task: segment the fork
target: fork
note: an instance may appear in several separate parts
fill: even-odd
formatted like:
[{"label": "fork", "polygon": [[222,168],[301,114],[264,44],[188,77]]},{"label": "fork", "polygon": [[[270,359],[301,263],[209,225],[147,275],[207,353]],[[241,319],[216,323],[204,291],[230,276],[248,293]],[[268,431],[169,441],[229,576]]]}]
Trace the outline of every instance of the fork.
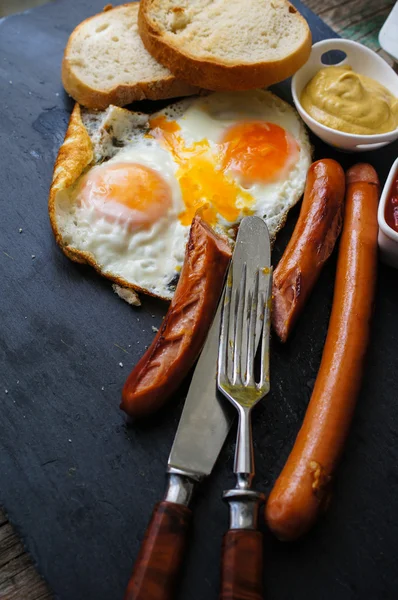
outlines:
[{"label": "fork", "polygon": [[[224,293],[218,361],[218,388],[238,411],[239,417],[234,466],[236,477],[236,488],[224,492],[223,497],[230,505],[230,527],[223,540],[220,600],[259,600],[263,599],[262,582],[262,535],[257,529],[259,503],[264,500],[264,495],[250,488],[255,473],[251,421],[251,410],[269,391],[269,344],[272,274],[269,233],[265,222],[257,217],[246,217],[253,220],[253,235],[246,259],[241,265],[231,264]],[[257,347],[259,345],[260,371],[257,382],[254,366]],[[253,264],[253,255],[257,264]]]}]

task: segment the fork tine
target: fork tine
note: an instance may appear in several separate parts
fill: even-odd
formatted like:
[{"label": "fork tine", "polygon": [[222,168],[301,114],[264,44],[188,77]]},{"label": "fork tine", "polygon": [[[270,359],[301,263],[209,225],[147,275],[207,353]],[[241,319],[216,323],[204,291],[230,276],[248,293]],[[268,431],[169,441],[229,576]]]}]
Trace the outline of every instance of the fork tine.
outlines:
[{"label": "fork tine", "polygon": [[[270,267],[270,254],[269,237],[263,221],[255,218],[251,221],[242,221],[235,250],[239,257],[236,262],[232,261],[229,271],[227,284],[224,292],[221,319],[220,342],[218,358],[218,388],[237,406],[245,409],[252,408],[269,390],[269,355],[270,303],[272,284],[272,267]],[[258,347],[261,345],[259,352],[261,360],[259,381],[256,381],[254,365]],[[258,236],[257,243],[251,245],[250,234],[252,228]],[[244,392],[245,388],[251,388],[251,391]],[[246,244],[248,251],[245,257]],[[264,263],[269,266],[260,267]]]},{"label": "fork tine", "polygon": [[264,389],[264,393],[268,393],[270,388],[269,373],[269,349],[267,341],[269,339],[270,331],[271,303],[272,289],[272,279],[273,275],[271,266],[268,281],[268,287],[266,293],[262,295],[262,300],[264,309],[263,316],[263,327],[261,343],[261,368],[260,379],[258,387]]},{"label": "fork tine", "polygon": [[229,347],[229,327],[231,307],[232,283],[232,268],[230,267],[224,293],[222,300],[223,303],[222,308],[221,322],[220,341],[218,360],[218,371],[221,382],[225,383],[228,379],[227,374],[228,357]]},{"label": "fork tine", "polygon": [[233,358],[233,365],[232,384],[235,385],[242,382],[242,365],[241,361],[242,349],[242,339],[244,324],[244,320],[246,300],[247,268],[246,262],[243,265],[241,279],[239,286],[236,290],[234,301],[234,313],[235,317],[233,343],[233,349],[234,353]]},{"label": "fork tine", "polygon": [[254,361],[256,350],[255,340],[256,334],[257,315],[259,288],[259,271],[257,271],[255,282],[254,291],[248,295],[248,308],[250,312],[250,316],[247,340],[247,356],[245,378],[246,385],[255,385],[254,374]]}]

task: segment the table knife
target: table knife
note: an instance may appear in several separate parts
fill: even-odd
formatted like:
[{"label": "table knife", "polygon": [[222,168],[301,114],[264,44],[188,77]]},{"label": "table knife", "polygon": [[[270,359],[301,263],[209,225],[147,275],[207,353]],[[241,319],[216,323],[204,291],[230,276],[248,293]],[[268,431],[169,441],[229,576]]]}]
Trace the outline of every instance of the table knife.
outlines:
[{"label": "table knife", "polygon": [[[155,507],[131,575],[125,595],[123,600],[175,600],[175,591],[186,546],[192,512],[189,506],[195,486],[211,473],[231,426],[234,416],[226,402],[217,395],[217,362],[220,332],[221,304],[220,303],[193,376],[168,461],[166,491],[163,499]],[[250,217],[243,219],[239,229],[233,257],[234,261],[241,262],[241,257],[258,252],[252,242],[252,228],[250,224]],[[261,324],[256,332],[257,341],[260,337]]]}]

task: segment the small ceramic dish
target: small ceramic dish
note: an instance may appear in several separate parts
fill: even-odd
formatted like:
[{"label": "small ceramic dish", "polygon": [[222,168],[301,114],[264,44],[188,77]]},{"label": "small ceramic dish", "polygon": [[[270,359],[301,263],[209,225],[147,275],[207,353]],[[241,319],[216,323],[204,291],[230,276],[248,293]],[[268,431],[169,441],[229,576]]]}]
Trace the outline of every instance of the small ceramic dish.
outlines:
[{"label": "small ceramic dish", "polygon": [[385,217],[385,212],[386,204],[392,188],[392,183],[398,176],[398,157],[393,164],[390,171],[382,192],[378,209],[378,221],[379,227],[378,242],[383,262],[384,262],[398,269],[398,233],[387,224]]},{"label": "small ceramic dish", "polygon": [[314,44],[308,61],[295,74],[292,79],[292,93],[295,106],[301,117],[314,134],[333,147],[346,151],[364,151],[373,150],[382,147],[398,138],[398,127],[393,131],[381,134],[367,135],[358,135],[341,132],[323,125],[316,121],[303,109],[300,99],[303,90],[306,85],[321,68],[329,66],[322,62],[322,56],[329,51],[343,51],[346,56],[338,65],[350,65],[354,71],[372,78],[382,84],[394,95],[398,98],[398,76],[384,60],[374,52],[361,44],[353,41],[336,38],[322,41]]}]

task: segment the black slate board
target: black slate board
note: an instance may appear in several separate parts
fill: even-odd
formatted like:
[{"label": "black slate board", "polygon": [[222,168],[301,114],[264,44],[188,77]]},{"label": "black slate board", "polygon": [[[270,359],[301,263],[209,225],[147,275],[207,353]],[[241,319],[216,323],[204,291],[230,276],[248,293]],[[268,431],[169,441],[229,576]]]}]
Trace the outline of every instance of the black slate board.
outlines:
[{"label": "black slate board", "polygon": [[[0,22],[0,119],[1,193],[0,282],[1,356],[0,499],[42,573],[60,600],[120,600],[153,505],[163,494],[165,466],[183,402],[183,396],[151,423],[127,428],[118,406],[121,388],[127,374],[153,336],[151,325],[158,325],[167,308],[162,303],[144,298],[142,309],[134,310],[114,295],[109,284],[91,270],[68,262],[54,243],[47,216],[47,195],[56,152],[62,141],[72,104],[60,86],[60,66],[63,49],[69,33],[79,21],[103,8],[104,0],[60,0]],[[351,434],[335,485],[335,494],[329,512],[306,538],[294,545],[283,545],[266,534],[265,585],[268,600],[394,599],[398,597],[398,424],[397,387],[398,295],[397,272],[381,265],[368,367]],[[272,391],[256,412],[254,429],[258,487],[267,492],[284,463],[301,423],[319,365],[330,311],[336,257],[327,265],[290,343],[284,348],[272,341]],[[220,500],[222,490],[232,485],[233,436],[229,437],[212,477],[202,487],[196,499],[193,537],[178,598],[182,600],[217,599],[220,539],[227,526],[227,509]],[[373,163],[383,181],[398,151],[397,143],[384,150],[358,157]],[[299,2],[294,2],[311,24],[314,41],[336,35]],[[295,208],[277,243],[273,262],[278,259],[293,228],[298,212]],[[338,154],[317,141],[316,156],[335,156],[347,166],[359,158]],[[275,88],[288,98],[288,85]]]}]

